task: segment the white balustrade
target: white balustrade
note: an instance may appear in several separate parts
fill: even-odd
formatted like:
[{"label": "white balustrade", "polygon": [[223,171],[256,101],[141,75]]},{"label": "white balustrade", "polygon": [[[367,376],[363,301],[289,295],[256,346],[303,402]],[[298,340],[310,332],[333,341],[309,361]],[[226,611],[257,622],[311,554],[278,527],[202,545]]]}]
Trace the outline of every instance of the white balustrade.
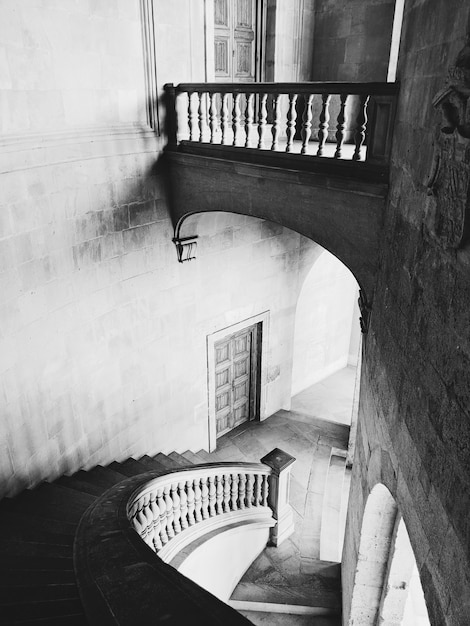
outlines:
[{"label": "white balustrade", "polygon": [[288,500],[288,490],[289,472],[285,471],[295,459],[289,455],[277,449],[263,459],[263,464],[236,463],[232,464],[225,463],[201,465],[157,477],[139,488],[131,497],[127,506],[127,516],[133,527],[150,547],[168,562],[176,552],[202,534],[233,523],[262,523],[274,528],[281,524],[282,528],[271,531],[271,538],[277,546],[287,535],[286,520],[292,512]]}]

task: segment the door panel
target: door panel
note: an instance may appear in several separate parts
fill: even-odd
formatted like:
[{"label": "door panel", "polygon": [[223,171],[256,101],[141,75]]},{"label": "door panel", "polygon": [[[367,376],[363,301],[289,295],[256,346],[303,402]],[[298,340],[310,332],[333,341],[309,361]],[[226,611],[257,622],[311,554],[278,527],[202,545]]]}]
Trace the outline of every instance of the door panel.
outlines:
[{"label": "door panel", "polygon": [[253,325],[220,341],[215,344],[215,395],[216,429],[217,436],[221,435],[242,423],[254,418],[258,359],[258,349],[257,345],[258,329],[257,325]]},{"label": "door panel", "polygon": [[256,53],[255,37],[257,0],[214,0],[214,48],[215,80],[234,82],[251,82],[255,80]]}]

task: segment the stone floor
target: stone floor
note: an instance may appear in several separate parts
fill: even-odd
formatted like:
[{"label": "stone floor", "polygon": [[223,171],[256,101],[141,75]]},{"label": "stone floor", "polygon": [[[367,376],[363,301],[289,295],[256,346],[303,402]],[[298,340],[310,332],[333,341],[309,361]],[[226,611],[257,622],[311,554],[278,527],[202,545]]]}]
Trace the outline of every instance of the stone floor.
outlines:
[{"label": "stone floor", "polygon": [[[297,458],[292,470],[290,501],[295,515],[295,533],[278,548],[269,547],[258,557],[247,571],[234,591],[232,599],[236,600],[303,605],[327,608],[338,611],[341,605],[340,567],[338,563],[320,560],[321,523],[325,489],[331,453],[333,449],[347,450],[355,376],[355,368],[348,367],[293,397],[291,411],[281,410],[263,422],[244,424],[218,440],[218,451],[210,455],[218,460],[256,461],[277,446]],[[338,619],[307,615],[291,616],[298,621],[287,621],[284,614],[282,624],[334,625]],[[269,619],[266,614],[259,612],[254,623],[277,623],[278,617]],[[333,488],[345,491],[342,481]]]}]

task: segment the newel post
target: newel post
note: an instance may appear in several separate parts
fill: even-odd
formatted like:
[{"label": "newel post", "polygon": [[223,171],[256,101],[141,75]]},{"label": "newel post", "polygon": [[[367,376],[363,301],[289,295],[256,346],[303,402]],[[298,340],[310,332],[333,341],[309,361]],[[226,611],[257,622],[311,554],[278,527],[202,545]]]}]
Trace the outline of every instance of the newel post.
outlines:
[{"label": "newel post", "polygon": [[177,145],[177,121],[176,98],[176,88],[172,83],[164,84],[166,111],[166,131],[168,139],[168,147],[175,149]]},{"label": "newel post", "polygon": [[269,485],[268,504],[272,508],[274,517],[277,521],[276,525],[271,529],[270,538],[270,544],[278,546],[294,532],[294,521],[293,512],[289,501],[291,466],[296,460],[294,457],[278,448],[276,448],[261,459],[261,462],[269,466],[273,470],[269,477]]}]

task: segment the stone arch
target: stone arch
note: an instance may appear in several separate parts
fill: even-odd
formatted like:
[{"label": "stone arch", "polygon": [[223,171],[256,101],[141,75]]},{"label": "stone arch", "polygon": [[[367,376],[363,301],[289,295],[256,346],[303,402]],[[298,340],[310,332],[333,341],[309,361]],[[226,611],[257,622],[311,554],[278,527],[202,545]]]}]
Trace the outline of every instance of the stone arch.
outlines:
[{"label": "stone arch", "polygon": [[355,577],[352,597],[349,626],[375,626],[379,611],[384,586],[386,579],[390,551],[398,513],[398,507],[392,495],[385,485],[379,483],[374,486],[368,497],[363,517]]}]

